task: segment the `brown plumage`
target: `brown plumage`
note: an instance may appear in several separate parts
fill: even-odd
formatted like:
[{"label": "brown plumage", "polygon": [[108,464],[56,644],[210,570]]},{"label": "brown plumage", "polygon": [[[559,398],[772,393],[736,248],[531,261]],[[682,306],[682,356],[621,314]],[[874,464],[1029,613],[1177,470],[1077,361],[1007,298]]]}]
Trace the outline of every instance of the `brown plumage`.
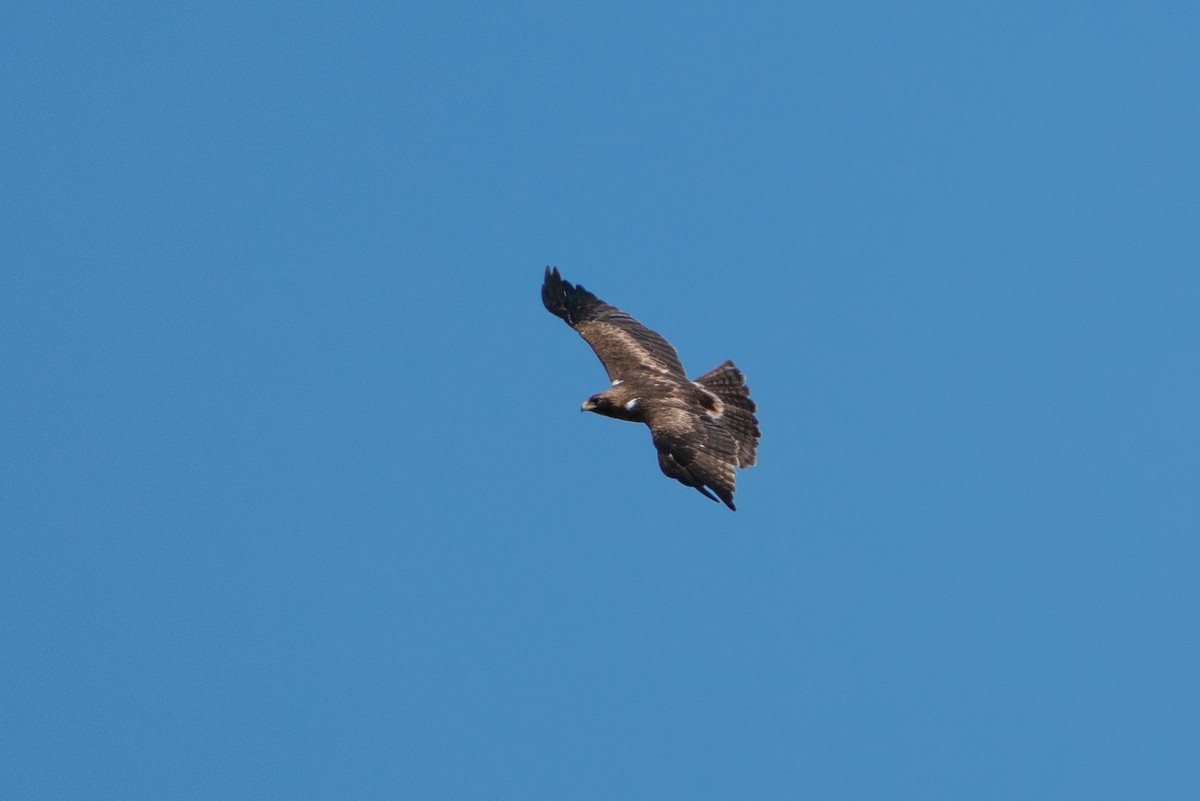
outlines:
[{"label": "brown plumage", "polygon": [[546,308],[576,330],[590,345],[603,364],[613,386],[587,399],[581,409],[623,420],[645,423],[650,429],[663,473],[734,509],[735,469],[754,466],[760,432],[753,402],[741,371],[729,360],[693,381],[688,380],[675,350],[666,339],[583,288],[563,280],[557,268],[547,267],[541,295]]}]

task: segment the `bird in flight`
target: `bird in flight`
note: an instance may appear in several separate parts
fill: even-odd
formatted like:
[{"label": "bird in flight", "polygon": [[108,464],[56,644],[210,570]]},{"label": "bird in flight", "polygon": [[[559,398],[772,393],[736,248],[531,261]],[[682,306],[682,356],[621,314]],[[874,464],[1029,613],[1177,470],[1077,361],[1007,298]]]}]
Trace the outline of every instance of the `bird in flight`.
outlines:
[{"label": "bird in flight", "polygon": [[563,280],[557,268],[547,267],[541,295],[546,309],[563,320],[589,344],[600,359],[611,382],[610,388],[585,400],[581,409],[625,421],[644,423],[649,427],[663,473],[734,510],[735,469],[754,466],[760,431],[743,373],[729,360],[692,381],[687,378],[674,346],[627,314],[601,300],[581,286]]}]

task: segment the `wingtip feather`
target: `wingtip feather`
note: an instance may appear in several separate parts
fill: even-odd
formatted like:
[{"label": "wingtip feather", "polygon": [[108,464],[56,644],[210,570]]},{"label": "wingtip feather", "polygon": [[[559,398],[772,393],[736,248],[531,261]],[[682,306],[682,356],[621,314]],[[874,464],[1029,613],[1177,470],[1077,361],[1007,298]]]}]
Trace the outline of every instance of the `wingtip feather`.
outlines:
[{"label": "wingtip feather", "polygon": [[568,315],[568,293],[571,287],[569,283],[563,281],[557,267],[552,267],[548,265],[545,269],[544,279],[541,293],[544,306],[548,311],[564,320],[569,322]]}]

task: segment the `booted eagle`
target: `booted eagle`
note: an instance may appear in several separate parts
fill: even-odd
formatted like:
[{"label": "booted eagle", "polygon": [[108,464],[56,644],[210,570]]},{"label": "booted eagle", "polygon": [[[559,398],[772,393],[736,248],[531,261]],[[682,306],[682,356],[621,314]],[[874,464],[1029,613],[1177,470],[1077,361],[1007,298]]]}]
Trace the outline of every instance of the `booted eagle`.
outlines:
[{"label": "booted eagle", "polygon": [[730,360],[692,381],[687,378],[676,351],[666,339],[583,288],[562,279],[557,268],[546,267],[541,299],[548,311],[562,319],[583,337],[602,361],[612,386],[583,402],[582,410],[628,421],[645,423],[650,429],[663,473],[734,510],[735,469],[755,465],[757,444],[761,434],[743,374]]}]

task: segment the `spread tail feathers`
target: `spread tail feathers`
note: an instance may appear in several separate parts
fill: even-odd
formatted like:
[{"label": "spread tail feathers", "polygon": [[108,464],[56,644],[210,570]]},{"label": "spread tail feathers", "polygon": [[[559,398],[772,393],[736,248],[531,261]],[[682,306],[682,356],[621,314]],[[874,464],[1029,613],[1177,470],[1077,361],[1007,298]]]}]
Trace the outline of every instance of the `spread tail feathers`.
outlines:
[{"label": "spread tail feathers", "polygon": [[750,397],[750,390],[745,384],[744,375],[732,361],[726,361],[709,372],[693,381],[715,395],[724,403],[724,412],[721,422],[734,438],[738,446],[739,467],[745,468],[755,464],[758,440],[761,434],[755,414],[756,405]]}]

